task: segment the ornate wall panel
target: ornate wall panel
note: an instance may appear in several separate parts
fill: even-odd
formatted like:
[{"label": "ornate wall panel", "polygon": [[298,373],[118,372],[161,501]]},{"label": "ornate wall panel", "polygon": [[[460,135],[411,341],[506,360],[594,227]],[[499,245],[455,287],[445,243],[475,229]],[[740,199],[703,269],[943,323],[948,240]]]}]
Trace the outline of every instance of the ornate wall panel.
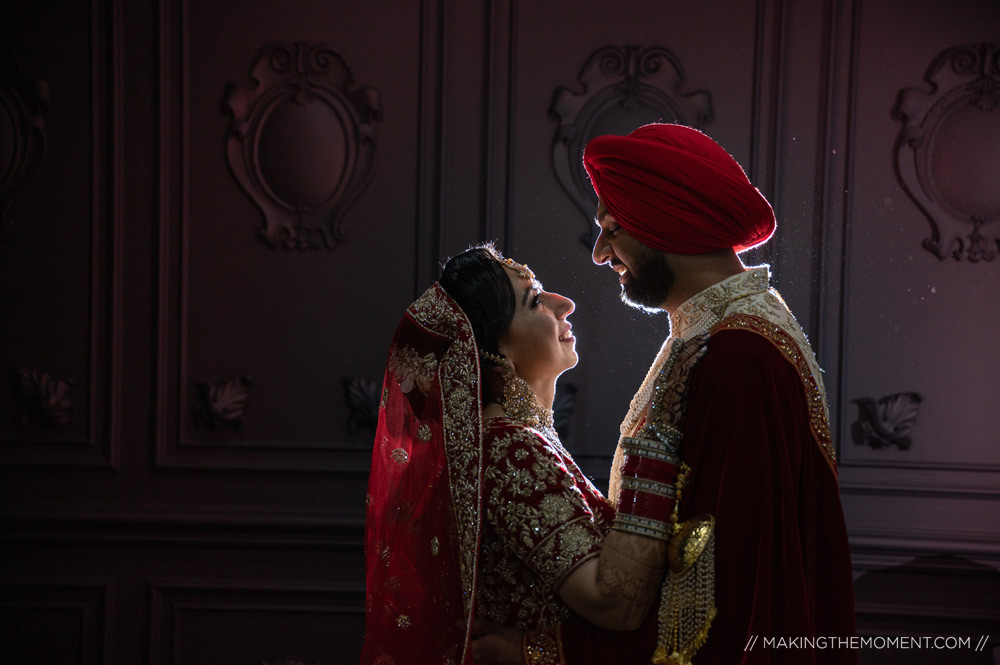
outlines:
[{"label": "ornate wall panel", "polygon": [[0,164],[0,238],[4,237],[14,227],[14,220],[7,218],[7,209],[11,200],[39,168],[44,153],[45,131],[43,112],[48,100],[47,84],[22,72],[15,56],[6,45],[0,43],[0,156],[3,160]]},{"label": "ornate wall panel", "polygon": [[[34,43],[21,31],[0,54],[0,133],[4,156],[0,170],[0,214],[4,214],[3,240],[0,244],[0,315],[0,403],[11,407],[0,410],[0,460],[6,463],[53,466],[118,466],[120,454],[119,410],[122,265],[119,246],[122,220],[122,194],[119,181],[122,156],[120,105],[122,56],[119,46],[118,3],[111,0],[68,7],[66,20],[79,20],[84,29],[65,37],[56,26],[41,19],[46,9],[28,4],[6,19],[13,25],[39,24]],[[47,93],[53,98],[43,121],[41,107]]]},{"label": "ornate wall panel", "polygon": [[[834,16],[832,92],[836,103],[827,141],[831,145],[826,257],[822,355],[840,360],[826,369],[840,453],[840,485],[857,569],[875,570],[929,554],[944,554],[1000,565],[1000,478],[999,415],[992,405],[1000,363],[1000,349],[992,342],[1000,317],[997,309],[983,306],[995,296],[996,261],[987,261],[985,240],[995,205],[983,178],[995,181],[995,112],[988,108],[994,95],[996,58],[986,46],[958,47],[954,44],[976,44],[975,35],[1000,29],[1000,9],[991,3],[965,0],[879,35],[875,25],[893,25],[892,12],[880,2],[845,5]],[[926,83],[914,88],[911,82],[923,73]],[[964,260],[941,262],[950,255]]]},{"label": "ornate wall panel", "polygon": [[111,582],[105,581],[50,577],[46,579],[0,580],[0,639],[6,659],[21,663],[72,663],[80,665],[103,665],[111,654],[107,639],[112,623]]},{"label": "ornate wall panel", "polygon": [[261,49],[252,65],[250,79],[230,86],[225,109],[232,116],[227,144],[229,165],[238,181],[263,212],[266,222],[258,235],[270,245],[299,249],[316,248],[323,244],[332,249],[347,236],[342,226],[342,215],[371,178],[375,164],[376,138],[373,122],[382,114],[377,90],[357,86],[344,59],[329,45],[298,42],[291,44],[269,44]]},{"label": "ornate wall panel", "polygon": [[[320,42],[319,14],[309,26],[281,17],[301,38],[282,43],[258,39],[269,31],[255,24],[221,43],[208,28],[220,10],[166,1],[160,18],[161,114],[166,131],[161,138],[158,346],[156,466],[163,467],[337,471],[358,477],[366,473],[370,455],[370,434],[354,430],[340,379],[353,374],[379,381],[391,330],[413,293],[416,126],[400,122],[417,96],[399,85],[414,86],[419,57],[405,65],[352,58],[368,38],[346,26],[362,21],[361,11],[337,15],[339,41]],[[387,82],[399,99],[385,136],[394,141],[391,160],[376,165],[375,122],[382,112],[377,89]],[[250,78],[221,91],[216,81],[241,79],[238,71],[224,69],[222,62],[253,62]],[[214,133],[228,149],[220,154],[194,148],[200,135]],[[386,285],[385,308],[363,297],[369,279]],[[271,247],[302,248],[337,247],[337,252],[274,252]],[[222,93],[230,128],[222,128],[216,100]],[[417,36],[409,32],[399,48],[418,49]],[[248,232],[264,214],[259,242]],[[378,85],[357,85],[372,82],[373,71],[382,77]]]},{"label": "ornate wall panel", "polygon": [[[149,663],[155,665],[178,663],[213,663],[218,661],[281,664],[302,663],[356,662],[360,656],[360,637],[364,629],[364,585],[284,584],[278,582],[262,584],[249,580],[223,584],[202,582],[195,580],[155,580],[150,583],[152,594],[151,621],[152,626]],[[211,653],[205,650],[211,644]]]},{"label": "ornate wall panel", "polygon": [[953,46],[937,56],[924,74],[924,87],[907,88],[901,92],[893,114],[903,125],[898,138],[895,155],[897,172],[903,187],[930,222],[932,235],[923,241],[923,246],[942,260],[949,257],[972,262],[994,260],[1000,253],[1000,238],[996,223],[1000,218],[1000,97],[1000,43]]}]

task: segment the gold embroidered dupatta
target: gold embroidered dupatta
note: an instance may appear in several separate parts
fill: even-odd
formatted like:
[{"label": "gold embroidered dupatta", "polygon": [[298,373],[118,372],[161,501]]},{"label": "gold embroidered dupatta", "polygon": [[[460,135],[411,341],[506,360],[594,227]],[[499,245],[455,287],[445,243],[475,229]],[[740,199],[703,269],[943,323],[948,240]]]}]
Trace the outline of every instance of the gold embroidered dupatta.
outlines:
[{"label": "gold embroidered dupatta", "polygon": [[478,353],[470,323],[464,313],[437,282],[409,307],[394,334],[384,379],[367,499],[366,532],[366,635],[361,665],[396,665],[413,664],[472,665],[469,650],[482,526],[482,411]]}]

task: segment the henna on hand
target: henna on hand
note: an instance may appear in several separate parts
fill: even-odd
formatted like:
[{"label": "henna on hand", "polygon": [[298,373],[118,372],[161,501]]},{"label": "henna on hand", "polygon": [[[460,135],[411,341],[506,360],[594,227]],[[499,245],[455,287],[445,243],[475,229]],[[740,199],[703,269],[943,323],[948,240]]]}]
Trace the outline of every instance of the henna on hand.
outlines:
[{"label": "henna on hand", "polygon": [[605,540],[601,552],[597,580],[597,589],[603,597],[616,600],[621,612],[620,620],[625,624],[640,623],[651,606],[662,583],[665,571],[667,543],[661,540],[612,530]]}]

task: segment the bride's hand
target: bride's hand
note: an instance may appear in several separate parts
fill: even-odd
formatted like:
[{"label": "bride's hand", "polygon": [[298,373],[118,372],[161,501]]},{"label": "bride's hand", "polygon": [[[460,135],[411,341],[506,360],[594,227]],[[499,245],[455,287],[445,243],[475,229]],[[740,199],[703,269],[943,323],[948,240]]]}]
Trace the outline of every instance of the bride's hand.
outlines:
[{"label": "bride's hand", "polygon": [[472,623],[472,632],[475,637],[471,645],[471,654],[476,665],[523,665],[522,652],[522,644],[523,632],[517,629],[485,620],[475,619]]}]

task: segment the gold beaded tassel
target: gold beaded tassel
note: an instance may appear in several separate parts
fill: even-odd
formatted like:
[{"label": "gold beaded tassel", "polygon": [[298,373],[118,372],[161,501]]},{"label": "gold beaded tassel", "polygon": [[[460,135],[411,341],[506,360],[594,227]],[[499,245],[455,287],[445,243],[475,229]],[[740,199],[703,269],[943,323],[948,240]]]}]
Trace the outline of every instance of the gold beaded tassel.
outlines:
[{"label": "gold beaded tassel", "polygon": [[528,665],[565,665],[563,650],[560,624],[556,623],[525,634],[522,638],[522,660]]},{"label": "gold beaded tassel", "polygon": [[707,639],[710,626],[716,614],[714,602],[714,530],[710,527],[705,531],[703,548],[693,565],[678,573],[669,571],[663,586],[661,605],[659,612],[657,647],[652,662],[657,665],[691,665],[691,658]]},{"label": "gold beaded tassel", "polygon": [[714,519],[711,515],[695,517],[683,522],[678,522],[678,511],[682,492],[690,469],[683,465],[677,480],[677,499],[671,519],[673,523],[673,534],[669,542],[667,555],[669,567],[662,589],[658,620],[657,646],[652,661],[656,665],[691,665],[691,658],[707,639],[710,626],[717,613],[714,601],[715,558]]}]

